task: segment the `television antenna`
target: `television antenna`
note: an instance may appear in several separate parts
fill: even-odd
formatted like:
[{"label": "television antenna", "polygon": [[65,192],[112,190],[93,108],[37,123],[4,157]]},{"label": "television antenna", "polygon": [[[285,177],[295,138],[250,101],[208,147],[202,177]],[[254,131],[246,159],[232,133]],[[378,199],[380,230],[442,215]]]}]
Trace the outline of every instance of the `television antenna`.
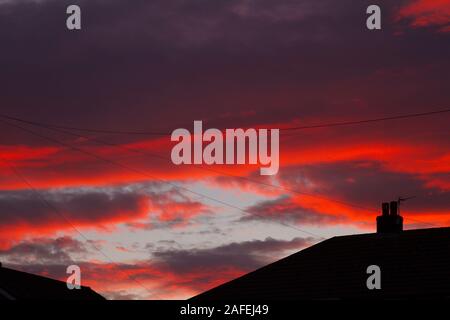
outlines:
[{"label": "television antenna", "polygon": [[411,199],[416,198],[416,196],[403,197],[399,196],[401,197],[398,197],[397,201],[398,205],[398,213],[400,216],[400,209],[401,203]]}]

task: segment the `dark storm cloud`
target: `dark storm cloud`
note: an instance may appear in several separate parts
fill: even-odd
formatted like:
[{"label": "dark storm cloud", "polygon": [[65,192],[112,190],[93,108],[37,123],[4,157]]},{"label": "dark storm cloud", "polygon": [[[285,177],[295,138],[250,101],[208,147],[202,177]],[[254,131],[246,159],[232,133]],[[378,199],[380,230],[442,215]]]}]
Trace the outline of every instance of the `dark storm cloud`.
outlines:
[{"label": "dark storm cloud", "polygon": [[3,262],[7,262],[9,264],[31,264],[35,263],[44,264],[66,264],[72,262],[71,254],[76,254],[78,255],[87,253],[88,251],[83,243],[75,239],[68,237],[60,237],[55,239],[47,238],[39,238],[22,241],[14,245],[9,248],[0,250],[0,256]]},{"label": "dark storm cloud", "polygon": [[111,230],[122,223],[140,229],[154,229],[160,227],[168,228],[188,224],[192,217],[203,214],[212,214],[213,210],[208,206],[198,201],[191,199],[177,188],[171,188],[155,183],[137,183],[132,184],[93,188],[89,187],[44,189],[35,192],[28,190],[0,191],[0,229],[4,235],[4,241],[13,241],[20,237],[28,234],[51,233],[61,230],[68,230],[73,231],[75,227]]},{"label": "dark storm cloud", "polygon": [[273,200],[262,201],[246,209],[245,211],[250,213],[241,218],[241,221],[258,220],[266,220],[290,222],[301,224],[313,224],[317,225],[322,224],[330,224],[334,223],[345,222],[345,218],[334,215],[328,214],[325,212],[319,212],[309,208],[306,208],[297,203],[289,196],[283,196]]},{"label": "dark storm cloud", "polygon": [[0,218],[2,225],[7,226],[15,225],[20,226],[24,224],[32,225],[36,227],[48,225],[52,225],[58,222],[64,225],[65,219],[84,224],[89,223],[95,226],[97,222],[107,222],[121,216],[131,218],[135,215],[142,215],[142,210],[145,205],[143,196],[138,193],[124,191],[96,190],[81,189],[76,189],[56,190],[40,191],[40,197],[31,191],[0,191]]},{"label": "dark storm cloud", "polygon": [[167,269],[176,273],[187,273],[201,270],[205,270],[229,268],[234,268],[242,270],[252,270],[276,259],[283,255],[284,252],[288,250],[300,249],[310,244],[313,239],[305,238],[295,238],[289,241],[274,239],[269,237],[264,240],[255,240],[242,242],[238,243],[236,242],[212,248],[203,249],[158,251],[152,253],[159,263]]},{"label": "dark storm cloud", "polygon": [[[300,250],[314,242],[309,238],[294,238],[290,240],[279,240],[271,238],[263,240],[256,240],[241,242],[236,242],[207,249],[161,250],[154,253],[151,259],[147,260],[136,261],[132,264],[122,263],[96,263],[80,260],[69,263],[79,265],[82,271],[84,285],[88,285],[101,292],[111,299],[129,299],[138,298],[129,289],[134,287],[143,288],[136,282],[145,283],[151,288],[157,287],[159,293],[182,289],[198,293],[239,276],[246,272],[262,266],[275,260],[292,251]],[[37,261],[24,259],[5,263],[6,267],[63,280],[67,277],[66,271],[67,265],[66,256],[61,254],[61,259]],[[9,252],[26,252],[30,250],[11,248]],[[117,283],[123,284],[126,290],[117,290]],[[50,239],[44,241],[50,244]],[[150,290],[153,295],[156,290]]]},{"label": "dark storm cloud", "polygon": [[[82,7],[83,29],[77,33],[65,30],[65,6],[74,1],[8,1],[0,6],[0,34],[2,65],[0,81],[3,90],[1,102],[6,113],[30,118],[30,111],[39,109],[31,118],[48,122],[120,129],[169,129],[190,123],[186,119],[203,119],[218,127],[231,122],[250,123],[291,120],[293,116],[317,115],[318,111],[332,115],[354,112],[358,107],[352,99],[361,99],[379,111],[395,108],[422,108],[424,103],[436,105],[441,102],[448,73],[442,72],[450,46],[441,36],[413,29],[401,37],[393,36],[394,28],[389,22],[396,9],[387,1],[379,2],[386,12],[384,33],[368,33],[365,27],[365,11],[368,1],[277,1],[273,0],[251,1],[242,0],[220,1],[159,0],[155,1],[75,1]],[[416,78],[428,78],[418,88],[407,75],[391,79],[370,79],[371,75],[381,69],[401,68],[414,69],[425,64],[434,64],[440,67],[420,74]],[[240,117],[242,111],[256,111],[253,117]],[[410,99],[413,93],[418,99]]]},{"label": "dark storm cloud", "polygon": [[444,211],[450,209],[450,191],[429,184],[430,179],[439,178],[448,183],[448,174],[427,175],[393,172],[384,168],[381,163],[374,161],[352,161],[350,162],[339,162],[328,164],[309,165],[298,167],[288,168],[280,174],[280,179],[290,187],[296,190],[307,190],[321,194],[332,194],[336,198],[373,208],[379,208],[382,201],[396,200],[399,196],[417,196],[404,205],[410,211],[426,213],[427,209]]}]

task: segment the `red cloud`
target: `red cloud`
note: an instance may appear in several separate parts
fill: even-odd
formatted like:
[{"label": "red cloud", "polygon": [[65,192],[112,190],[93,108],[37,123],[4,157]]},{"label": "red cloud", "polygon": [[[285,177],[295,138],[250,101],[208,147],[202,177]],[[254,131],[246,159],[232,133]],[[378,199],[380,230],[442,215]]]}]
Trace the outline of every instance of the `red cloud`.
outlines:
[{"label": "red cloud", "polygon": [[[239,276],[284,256],[288,252],[299,250],[312,243],[312,238],[295,238],[290,240],[267,239],[241,242],[235,242],[211,248],[188,250],[172,250],[155,252],[153,260],[141,260],[128,263],[98,262],[72,262],[66,249],[76,253],[84,250],[80,243],[66,239],[63,243],[59,238],[54,242],[49,240],[39,239],[18,244],[6,251],[0,252],[5,257],[13,258],[14,263],[5,264],[14,268],[55,278],[65,281],[67,277],[65,273],[67,263],[78,264],[82,272],[82,283],[112,298],[121,296],[131,297],[134,291],[136,298],[147,299],[163,299],[188,298]],[[53,255],[58,257],[53,264],[46,260],[45,264],[36,259],[36,251],[49,258]]]},{"label": "red cloud", "polygon": [[165,188],[160,190],[160,186],[147,184],[137,184],[102,188],[88,188],[40,189],[38,193],[28,190],[0,191],[0,217],[1,221],[0,232],[0,247],[8,246],[12,242],[27,236],[38,236],[54,234],[59,231],[74,233],[79,229],[94,229],[98,231],[112,231],[117,224],[123,223],[136,228],[142,228],[149,229],[154,227],[153,222],[170,224],[172,226],[180,226],[188,223],[190,218],[197,215],[211,213],[211,208],[198,201],[193,201],[179,190]]},{"label": "red cloud", "polygon": [[118,223],[141,219],[147,216],[149,212],[148,197],[142,194],[124,191],[98,190],[41,190],[40,192],[45,201],[41,201],[32,191],[0,191],[0,211],[1,221],[0,232],[3,245],[25,236],[38,235],[46,235],[61,231],[75,232],[74,228],[91,228],[99,230],[107,230]]},{"label": "red cloud", "polygon": [[[52,187],[91,186],[98,188],[119,184],[127,184],[143,181],[155,181],[173,187],[181,181],[212,181],[222,187],[237,187],[266,196],[278,196],[291,193],[287,190],[273,188],[263,184],[273,184],[273,181],[254,175],[258,168],[254,166],[174,166],[170,160],[170,137],[164,137],[122,144],[118,147],[87,143],[75,146],[106,159],[106,161],[67,148],[33,147],[29,155],[23,154],[28,150],[22,146],[8,147],[9,161],[37,188],[41,190]],[[336,129],[321,129],[290,135],[282,135],[281,143],[280,176],[294,168],[323,164],[331,165],[346,162],[358,161],[360,167],[366,162],[377,162],[384,172],[418,175],[430,189],[438,184],[442,190],[448,183],[446,176],[438,176],[450,171],[450,156],[445,139],[436,139],[430,138],[419,140],[403,139],[402,136],[390,135],[388,142],[385,133],[376,126],[370,130],[366,127],[358,127],[339,131],[339,138],[336,138]],[[139,205],[127,211],[119,210],[120,206],[101,211],[112,213],[106,217],[98,213],[92,214],[91,220],[79,219],[84,215],[78,215],[73,217],[76,224],[82,226],[97,225],[101,223],[112,225],[122,222],[134,227],[147,228],[152,226],[146,219],[145,212],[153,211],[161,221],[185,223],[195,214],[210,212],[200,201],[166,199],[162,193],[158,192],[151,202],[142,200]],[[324,199],[299,195],[291,198],[293,209],[298,205],[312,212],[335,216],[344,215],[366,221],[374,212],[362,213],[360,209],[350,207]],[[65,227],[53,217],[46,223],[33,225],[23,220],[15,220],[13,230],[19,234],[34,231],[48,233]],[[0,177],[0,189],[21,191],[29,187],[14,176],[8,166],[2,166],[0,170],[5,173]],[[421,211],[433,212],[434,218],[442,222],[448,210],[437,208],[430,202],[427,207],[420,207]],[[316,189],[309,193],[322,195],[330,181],[325,179],[311,179]],[[339,195],[339,187],[327,189],[326,194],[330,194],[342,201],[347,201],[351,194]],[[416,124],[410,122],[401,125],[402,134],[414,129]],[[347,177],[348,181],[353,181],[365,171],[371,171],[369,167],[361,171],[354,177]],[[357,204],[365,204],[363,199],[350,199]],[[290,189],[302,191],[306,189],[302,186]],[[284,123],[280,127],[289,127],[290,123]],[[269,125],[260,125],[260,127],[272,127]],[[71,218],[73,212],[66,212]],[[242,175],[245,179],[234,178]],[[147,154],[157,154],[156,158]],[[390,199],[377,199],[375,204],[382,200]],[[251,181],[256,180],[259,184]]]},{"label": "red cloud", "polygon": [[[82,186],[105,186],[113,184],[153,180],[154,181],[193,180],[204,178],[221,176],[223,172],[233,175],[247,175],[256,170],[257,166],[242,165],[236,166],[177,166],[170,162],[170,142],[168,138],[161,138],[116,146],[78,146],[82,149],[94,155],[100,156],[103,160],[68,149],[52,149],[49,154],[49,147],[34,150],[34,153],[27,155],[26,161],[10,159],[11,163],[27,177],[34,186],[40,188]],[[396,171],[431,173],[450,171],[450,153],[439,144],[426,142],[420,144],[414,141],[406,142],[400,139],[392,139],[388,142],[378,137],[371,137],[369,132],[349,138],[343,136],[337,144],[330,130],[317,130],[320,134],[316,136],[306,135],[281,137],[281,166],[353,160],[378,160],[384,162],[386,166]],[[14,176],[9,168],[4,163],[0,170],[4,173],[0,179],[0,188],[6,190],[26,188],[24,183]],[[20,154],[24,148],[18,145],[17,150],[10,146],[10,152]]]},{"label": "red cloud", "polygon": [[416,0],[400,9],[398,13],[397,19],[406,19],[410,20],[413,27],[426,27],[433,26],[438,27],[439,32],[450,32],[450,2],[447,0]]}]

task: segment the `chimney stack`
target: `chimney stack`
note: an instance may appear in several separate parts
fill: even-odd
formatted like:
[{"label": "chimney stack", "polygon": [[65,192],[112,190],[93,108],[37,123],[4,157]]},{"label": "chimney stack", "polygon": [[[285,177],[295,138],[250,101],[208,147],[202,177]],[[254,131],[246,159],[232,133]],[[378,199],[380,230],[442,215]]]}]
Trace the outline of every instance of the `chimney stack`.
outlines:
[{"label": "chimney stack", "polygon": [[403,217],[400,216],[398,212],[398,201],[393,201],[389,203],[382,203],[382,215],[376,218],[377,224],[377,233],[398,233],[403,231]]},{"label": "chimney stack", "polygon": [[389,203],[382,203],[382,216],[389,216]]},{"label": "chimney stack", "polygon": [[398,214],[398,202],[396,201],[391,201],[389,206],[390,208],[390,215],[393,216],[397,216]]}]

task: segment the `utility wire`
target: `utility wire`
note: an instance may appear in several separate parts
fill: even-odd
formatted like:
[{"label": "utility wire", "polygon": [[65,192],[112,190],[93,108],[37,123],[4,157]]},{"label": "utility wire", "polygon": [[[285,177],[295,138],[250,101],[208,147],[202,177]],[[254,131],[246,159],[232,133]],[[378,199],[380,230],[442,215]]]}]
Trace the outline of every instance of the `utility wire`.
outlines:
[{"label": "utility wire", "polygon": [[[313,125],[288,127],[280,128],[280,132],[289,131],[295,131],[320,128],[344,126],[357,125],[387,121],[415,118],[441,114],[450,112],[450,109],[441,109],[432,111],[417,113],[412,113],[390,116],[358,120],[337,122],[321,123]],[[146,135],[165,136],[169,136],[172,134],[168,132],[144,131],[125,131],[115,130],[97,129],[68,126],[58,125],[32,121],[19,118],[4,114],[0,114],[0,117],[11,120],[15,120],[32,124],[44,125],[55,128],[86,132],[108,134],[133,135]]]},{"label": "utility wire", "polygon": [[351,121],[335,122],[326,123],[313,125],[303,126],[290,127],[280,128],[281,131],[293,131],[311,129],[330,127],[344,126],[364,124],[378,122],[388,121],[392,120],[409,119],[414,118],[434,115],[438,114],[449,113],[450,109],[441,109],[443,110],[438,110],[426,112],[405,114],[393,116],[384,117],[367,119],[357,120]]},{"label": "utility wire", "polygon": [[37,122],[29,120],[19,118],[3,114],[0,114],[0,118],[11,120],[19,121],[25,123],[50,127],[85,132],[97,133],[106,134],[132,135],[144,135],[149,136],[147,135],[166,136],[171,134],[169,133],[160,132],[142,131],[131,131],[109,130],[96,129],[88,128],[84,128],[68,126],[57,125],[40,122]]},{"label": "utility wire", "polygon": [[[247,177],[230,174],[225,172],[209,168],[193,166],[195,169],[208,171],[227,176],[239,179],[268,187],[285,191],[292,193],[341,204],[345,206],[361,209],[370,212],[376,212],[379,210],[374,207],[368,207],[346,201],[339,200],[323,196],[300,191],[285,187],[254,180]],[[159,154],[141,151],[141,150],[106,141],[97,138],[93,138],[88,136],[56,128],[50,125],[25,120],[17,118],[13,120],[20,122],[43,128],[57,132],[96,142],[96,143],[120,148],[127,151],[164,160],[169,160],[166,157]],[[436,227],[437,225],[408,217],[405,217],[405,219]],[[415,114],[418,116],[424,114]],[[242,211],[243,209],[239,208],[238,210]]]},{"label": "utility wire", "polygon": [[[259,181],[242,176],[240,176],[217,170],[201,166],[193,166],[194,169],[207,171],[234,178],[276,189],[314,198],[328,201],[340,204],[346,206],[360,209],[372,212],[377,211],[377,209],[371,208],[348,202],[306,192],[295,190],[283,186],[279,186]],[[171,160],[166,157],[159,154],[147,152],[134,148],[111,142],[64,130],[41,124],[32,123],[31,125],[47,129],[52,131],[69,135],[95,142],[99,144],[120,148],[126,151],[152,157],[155,158],[166,161]],[[20,120],[14,120],[21,122],[27,123]]]},{"label": "utility wire", "polygon": [[[147,172],[137,169],[131,167],[126,165],[107,158],[102,157],[98,155],[77,147],[73,146],[69,144],[36,132],[15,124],[2,120],[0,122],[4,123],[10,126],[20,129],[33,135],[60,145],[73,150],[84,154],[97,159],[122,168],[127,170],[141,175],[148,178],[159,181],[165,184],[170,185],[175,188],[180,189],[195,195],[234,209],[246,214],[257,216],[258,214],[253,213],[232,204],[226,202],[201,193],[179,185],[173,183],[149,174]],[[316,237],[317,237],[321,240],[325,238],[320,235],[304,230],[292,225],[277,221],[279,223],[303,233]]]},{"label": "utility wire", "polygon": [[[279,186],[259,181],[242,176],[235,175],[225,172],[200,166],[193,166],[195,169],[208,171],[222,175],[231,177],[268,187],[289,192],[292,193],[332,202],[346,206],[364,210],[370,212],[378,212],[378,208],[364,206],[346,201],[339,200],[319,195],[296,190],[282,186]],[[31,122],[16,118],[15,121],[26,123],[35,126],[61,133],[96,142],[96,143],[116,147],[131,152],[160,159],[165,161],[170,160],[166,157],[159,154],[147,152],[119,144],[110,142],[65,130],[60,129],[41,123]],[[427,222],[405,216],[405,219],[427,225],[437,227],[437,225]]]},{"label": "utility wire", "polygon": [[[385,121],[420,117],[450,112],[450,109],[433,111],[421,113],[409,114],[387,117],[352,121],[327,123],[315,125],[281,128],[282,131],[293,131],[318,128],[343,126],[354,125]],[[0,114],[0,117],[5,119],[14,120],[30,124],[50,127],[55,128],[98,133],[135,135],[168,135],[167,133],[155,132],[146,132],[106,130],[100,130],[45,124]],[[72,224],[69,219],[47,201],[18,170],[7,162],[14,174],[27,184],[30,189],[52,210],[59,215],[84,239],[89,243],[108,260],[113,263],[112,259],[97,247]],[[123,168],[149,176],[145,173],[116,162],[78,148],[72,146],[55,139],[42,135],[22,127],[3,121],[8,125],[21,129],[31,134],[59,144],[109,163],[117,165]],[[335,202],[372,211],[372,209],[344,202],[305,193],[252,180],[246,177],[237,176],[229,174],[225,174],[234,177],[244,179],[248,181],[272,187],[276,187],[287,191],[324,199]],[[150,177],[152,178],[171,185],[210,200],[235,209],[247,214],[254,215],[254,214],[236,206],[224,202],[166,181],[155,177]],[[281,221],[276,221],[285,226],[310,235],[324,239],[319,235],[301,229]],[[153,293],[136,279],[126,275],[151,294]],[[428,223],[408,217],[407,219],[434,226],[434,224]],[[225,173],[211,169],[209,170],[218,173],[223,174]],[[116,144],[104,143],[111,145]],[[0,158],[5,162],[5,159]]]},{"label": "utility wire", "polygon": [[403,215],[404,219],[408,220],[422,224],[427,225],[434,227],[440,227],[437,225],[429,222],[425,222],[414,218],[412,218],[408,216],[404,216]]},{"label": "utility wire", "polygon": [[[89,244],[98,252],[111,263],[116,264],[112,259],[84,235],[64,214],[55,206],[50,203],[31,183],[18,169],[7,160],[0,156],[0,160],[4,162],[10,169],[17,178],[26,184],[29,190],[33,192],[42,203],[46,206],[54,213],[59,217],[63,219],[75,232]],[[137,284],[147,291],[149,294],[158,298],[158,297],[139,281],[125,272],[125,271],[119,269],[119,272],[123,274],[128,278],[132,280]]]}]

